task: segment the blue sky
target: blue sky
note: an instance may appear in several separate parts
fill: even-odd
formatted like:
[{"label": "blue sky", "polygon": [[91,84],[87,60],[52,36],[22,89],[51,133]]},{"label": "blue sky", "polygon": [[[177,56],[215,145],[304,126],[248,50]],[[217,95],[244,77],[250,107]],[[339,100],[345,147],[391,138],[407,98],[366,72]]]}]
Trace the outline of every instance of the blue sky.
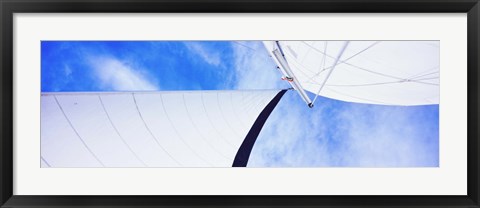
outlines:
[{"label": "blue sky", "polygon": [[[79,91],[126,91],[149,90],[216,90],[239,89],[282,89],[290,87],[285,81],[280,80],[281,75],[261,43],[256,41],[104,41],[42,41],[42,92]],[[253,149],[248,166],[255,167],[437,167],[439,163],[439,146],[438,105],[432,105],[408,107],[374,105],[351,103],[319,97],[313,109],[308,108],[295,91],[289,91],[284,96],[266,123]]]}]

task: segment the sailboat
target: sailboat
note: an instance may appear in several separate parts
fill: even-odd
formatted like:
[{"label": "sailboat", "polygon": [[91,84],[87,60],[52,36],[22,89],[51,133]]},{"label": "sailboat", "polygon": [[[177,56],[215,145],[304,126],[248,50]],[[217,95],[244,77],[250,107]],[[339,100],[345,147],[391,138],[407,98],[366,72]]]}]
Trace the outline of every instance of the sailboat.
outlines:
[{"label": "sailboat", "polygon": [[291,87],[287,89],[269,90],[158,91],[114,92],[45,92],[41,94],[41,167],[246,167],[253,147],[267,119],[287,91],[296,91],[307,107],[313,108],[319,95],[342,101],[382,105],[398,105],[405,106],[439,104],[439,42],[433,41],[263,41],[264,46]]}]

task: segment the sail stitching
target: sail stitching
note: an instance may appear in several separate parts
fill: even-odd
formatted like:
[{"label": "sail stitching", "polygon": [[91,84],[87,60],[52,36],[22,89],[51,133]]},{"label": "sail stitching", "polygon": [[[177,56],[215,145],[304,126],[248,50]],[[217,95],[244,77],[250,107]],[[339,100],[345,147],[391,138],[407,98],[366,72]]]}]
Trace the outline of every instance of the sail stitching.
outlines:
[{"label": "sail stitching", "polygon": [[262,98],[262,94],[258,93],[260,94],[255,95],[255,96],[252,100],[252,101],[247,104],[249,105],[245,105],[244,110],[244,112],[249,112],[250,110],[250,109],[254,108],[255,104],[256,106],[260,98]]},{"label": "sail stitching", "polygon": [[125,144],[128,149],[141,164],[142,162],[143,166],[149,167],[148,166],[136,153],[135,153],[131,147],[125,140],[121,135],[120,133],[114,124],[108,112],[107,111],[102,99],[100,95],[98,95],[99,100],[101,104],[102,108],[104,111],[111,125],[119,137],[121,141]]},{"label": "sail stitching", "polygon": [[227,125],[232,131],[233,132],[235,133],[237,137],[241,137],[241,136],[237,131],[230,123],[229,120],[227,120],[225,116],[221,106],[219,102],[219,93],[216,93],[216,98],[217,96],[216,102],[220,113],[223,119]]},{"label": "sail stitching", "polygon": [[180,134],[178,130],[175,126],[171,120],[170,116],[169,116],[167,111],[166,110],[163,99],[163,96],[160,94],[162,105],[162,107],[164,111],[167,118],[167,119],[178,137],[182,143],[184,143],[187,147],[192,152],[201,160],[211,166],[213,165],[207,161],[196,152],[183,138]]},{"label": "sail stitching", "polygon": [[256,103],[255,107],[252,108],[247,111],[248,113],[252,113],[252,110],[255,110],[259,108],[259,106],[265,105],[263,104],[267,101],[265,100],[270,100],[270,98],[266,96],[262,96],[262,99],[258,102]]},{"label": "sail stitching", "polygon": [[389,103],[373,100],[369,99],[361,98],[347,94],[338,92],[339,91],[334,90],[330,88],[327,89],[335,93],[346,96],[356,99],[361,100],[372,102],[378,103],[386,105],[391,105],[393,104]]},{"label": "sail stitching", "polygon": [[190,121],[194,127],[195,129],[199,134],[202,140],[212,149],[216,152],[223,157],[227,159],[232,159],[224,155],[219,151],[208,141],[207,140],[203,134],[200,130],[199,128],[194,122],[191,116],[187,106],[186,103],[185,94],[182,93],[183,98],[184,102],[184,106],[187,112],[188,117]]},{"label": "sail stitching", "polygon": [[40,156],[41,160],[49,167],[51,167],[51,166],[43,156]]},{"label": "sail stitching", "polygon": [[[345,85],[331,84],[327,84],[324,86],[342,87],[354,87],[371,86],[377,85],[392,84],[401,83],[410,82],[407,80],[398,80],[400,81],[384,82],[375,83],[361,84],[355,84]],[[432,77],[434,78],[430,78],[418,79],[419,80],[426,80],[437,79],[440,77]],[[318,85],[320,84],[314,83],[309,83],[312,84]],[[425,83],[420,83],[416,82],[415,83],[419,84],[423,84]]]},{"label": "sail stitching", "polygon": [[256,94],[254,97],[253,96],[251,102],[249,102],[246,106],[245,104],[244,110],[245,112],[249,112],[251,108],[253,108],[258,102],[258,98],[259,98],[263,97],[261,95],[261,93]]},{"label": "sail stitching", "polygon": [[102,167],[105,167],[104,163],[100,160],[97,156],[90,148],[83,139],[77,131],[66,114],[59,102],[56,96],[54,94],[54,98],[58,106],[66,119],[70,126],[73,130],[84,146],[96,160],[100,163]]},{"label": "sail stitching", "polygon": [[[230,96],[230,104],[232,107],[233,111],[235,115],[238,119],[240,122],[243,128],[247,128],[247,126],[242,118],[244,117],[240,117],[238,113],[237,108],[238,105],[233,102],[233,94],[231,91]],[[242,96],[243,98],[243,94],[242,92]]]},{"label": "sail stitching", "polygon": [[156,137],[150,129],[148,125],[146,123],[140,110],[136,100],[135,95],[136,94],[132,93],[132,97],[138,113],[145,127],[149,133],[156,143],[177,165],[183,165],[173,157],[160,143]]},{"label": "sail stitching", "polygon": [[206,115],[209,122],[213,128],[218,134],[222,139],[224,141],[229,145],[234,148],[235,148],[233,144],[231,143],[230,142],[230,141],[225,139],[225,137],[217,128],[213,123],[213,122],[208,113],[206,109],[205,102],[204,103],[203,93],[201,93],[201,95],[202,105]]}]

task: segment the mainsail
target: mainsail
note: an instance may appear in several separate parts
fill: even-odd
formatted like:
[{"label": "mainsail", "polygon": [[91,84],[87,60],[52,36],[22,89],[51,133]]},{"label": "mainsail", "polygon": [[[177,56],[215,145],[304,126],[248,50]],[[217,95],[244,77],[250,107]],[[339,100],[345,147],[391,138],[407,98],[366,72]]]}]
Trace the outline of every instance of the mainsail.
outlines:
[{"label": "mainsail", "polygon": [[251,91],[170,91],[148,92],[101,92],[41,93],[41,167],[231,167],[234,161],[241,166],[245,166],[252,147],[245,141],[254,142],[262,125],[261,120],[266,118],[285,91],[275,90],[255,90]]},{"label": "mainsail", "polygon": [[439,66],[440,60],[439,41],[264,41],[264,45],[284,75],[293,77],[292,87],[296,89],[307,104],[311,104],[314,100],[307,96],[304,90],[315,94],[334,99],[350,102],[386,105],[399,105],[403,106],[439,104]]}]

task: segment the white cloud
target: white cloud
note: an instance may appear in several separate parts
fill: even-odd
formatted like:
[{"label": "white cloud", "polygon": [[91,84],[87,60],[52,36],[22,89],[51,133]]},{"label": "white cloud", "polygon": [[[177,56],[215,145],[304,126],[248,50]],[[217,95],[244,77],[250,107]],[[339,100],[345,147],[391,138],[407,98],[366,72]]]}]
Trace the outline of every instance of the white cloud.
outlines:
[{"label": "white cloud", "polygon": [[185,46],[192,52],[198,55],[199,56],[207,63],[214,66],[220,66],[221,64],[221,56],[220,52],[216,51],[209,50],[200,43],[196,42],[185,42]]},{"label": "white cloud", "polygon": [[105,90],[129,91],[152,90],[159,90],[159,88],[145,72],[141,70],[133,68],[127,64],[120,61],[114,58],[100,57],[96,57],[94,58],[90,58],[89,62],[93,70],[94,76],[98,79],[100,87]]},{"label": "white cloud", "polygon": [[72,76],[73,71],[72,70],[70,66],[65,64],[64,67],[64,74],[66,78],[71,78]]},{"label": "white cloud", "polygon": [[398,107],[388,107],[380,106],[347,104],[342,107],[325,103],[318,102],[314,109],[308,109],[295,92],[291,90],[290,95],[286,94],[268,120],[255,145],[248,166],[253,167],[266,167],[270,166],[285,167],[390,167],[433,167],[438,166],[438,129],[433,125],[424,123],[427,118],[417,115],[419,111]]},{"label": "white cloud", "polygon": [[235,85],[235,89],[275,89],[288,88],[288,86],[280,80],[281,75],[275,67],[273,60],[269,57],[267,52],[261,42],[255,42],[247,41],[240,44],[232,43],[235,67],[237,83]]},{"label": "white cloud", "polygon": [[[371,106],[366,110],[356,106],[352,105],[345,111],[338,115],[348,126],[347,140],[342,144],[348,154],[343,155],[343,161],[345,165],[376,167],[383,167],[388,166],[392,167],[425,166],[438,166],[438,142],[437,129],[428,129],[428,125],[424,126],[418,121],[418,117],[414,117],[413,112],[404,110],[403,107],[392,107],[386,110],[376,106]],[[430,137],[436,139],[436,143],[428,139]]]},{"label": "white cloud", "polygon": [[[326,125],[313,125],[312,120],[309,120],[304,117],[301,108],[291,108],[298,102],[302,102],[301,98],[294,91],[290,91],[285,94],[281,102],[270,116],[257,141],[252,152],[251,159],[248,165],[250,167],[263,167],[267,166],[290,167],[329,166],[330,161],[325,138],[325,132]],[[323,114],[316,114],[312,117],[319,117]]]}]

